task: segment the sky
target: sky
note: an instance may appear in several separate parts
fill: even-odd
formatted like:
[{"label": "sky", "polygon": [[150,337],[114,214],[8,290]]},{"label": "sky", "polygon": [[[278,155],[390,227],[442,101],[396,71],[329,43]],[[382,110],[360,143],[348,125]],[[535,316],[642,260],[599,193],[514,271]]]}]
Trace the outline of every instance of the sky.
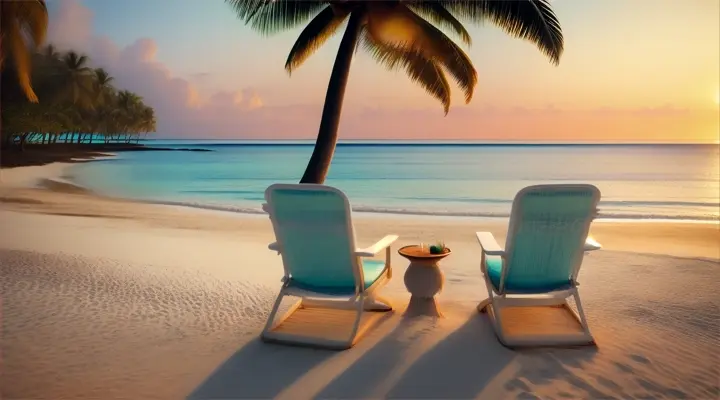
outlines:
[{"label": "sky", "polygon": [[[353,60],[339,131],[341,139],[368,139],[597,142],[720,142],[720,0],[553,0],[553,5],[565,35],[565,51],[557,67],[530,43],[509,36],[490,23],[465,25],[473,38],[472,46],[462,45],[478,71],[479,79],[472,102],[465,104],[460,90],[453,85],[453,103],[446,117],[441,105],[399,71],[388,71],[361,50]],[[326,88],[341,35],[337,35],[290,75],[284,69],[285,59],[302,27],[267,37],[245,26],[223,0],[50,0],[49,41],[62,49],[72,49],[86,53],[94,66],[106,68],[115,78],[116,87],[136,92],[156,110],[159,138],[263,139],[311,139],[317,135]]]}]

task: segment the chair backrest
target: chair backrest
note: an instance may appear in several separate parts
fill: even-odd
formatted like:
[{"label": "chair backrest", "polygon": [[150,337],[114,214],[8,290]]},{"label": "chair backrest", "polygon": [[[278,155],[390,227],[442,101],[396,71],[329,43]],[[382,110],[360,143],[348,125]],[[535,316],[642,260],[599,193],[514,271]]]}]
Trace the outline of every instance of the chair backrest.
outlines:
[{"label": "chair backrest", "polygon": [[270,215],[277,242],[280,248],[286,275],[300,283],[314,287],[333,288],[359,288],[363,279],[358,257],[354,255],[355,249],[355,241],[349,202],[346,196],[338,189],[324,185],[306,184],[273,184],[265,190],[266,210]]},{"label": "chair backrest", "polygon": [[513,202],[506,247],[505,266],[501,279],[500,292],[510,283],[514,286],[548,286],[576,279],[584,254],[584,246],[591,223],[597,214],[597,208],[600,198],[600,192],[595,186],[583,184],[562,184],[558,185],[538,185],[525,188],[518,193]]}]

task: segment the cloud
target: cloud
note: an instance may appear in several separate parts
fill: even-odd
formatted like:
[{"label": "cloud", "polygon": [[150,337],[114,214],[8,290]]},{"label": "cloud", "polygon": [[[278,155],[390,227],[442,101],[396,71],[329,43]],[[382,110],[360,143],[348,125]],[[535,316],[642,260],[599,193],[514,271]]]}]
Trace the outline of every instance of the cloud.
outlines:
[{"label": "cloud", "polygon": [[85,7],[76,0],[63,0],[56,3],[51,3],[50,6],[56,6],[50,10],[50,20],[48,28],[48,38],[55,44],[62,47],[83,46],[87,46],[88,42],[92,35],[92,22],[93,16],[92,11]]},{"label": "cloud", "polygon": [[[261,93],[252,86],[227,88],[220,92],[208,93],[201,91],[203,81],[213,78],[208,72],[198,72],[184,79],[174,75],[172,69],[157,59],[157,43],[151,38],[140,38],[128,46],[120,47],[111,38],[92,32],[93,13],[78,0],[61,0],[54,3],[49,26],[49,41],[61,48],[78,50],[88,54],[94,66],[103,66],[114,76],[116,87],[139,93],[156,111],[159,137],[226,138],[315,138],[322,111],[322,103],[283,105],[265,104]],[[363,104],[377,104],[372,97],[347,99],[340,124],[340,137],[347,139],[444,139],[598,141],[628,140],[633,141],[716,140],[720,125],[716,107],[710,110],[688,110],[667,106],[635,109],[599,108],[586,110],[566,109],[549,104],[544,107],[497,107],[475,103],[470,106],[453,106],[446,118],[438,104],[430,108],[412,109],[399,103],[391,92],[383,104],[398,104],[391,107],[363,107]]]},{"label": "cloud", "polygon": [[377,107],[363,109],[359,114],[360,118],[353,118],[352,122],[345,120],[341,124],[341,130],[357,132],[353,126],[361,126],[364,132],[362,138],[379,139],[390,137],[404,137],[429,140],[456,139],[472,140],[521,141],[637,141],[665,142],[684,141],[717,141],[720,130],[720,117],[716,110],[694,110],[667,105],[659,107],[626,108],[562,109],[551,105],[541,108],[526,108],[522,107],[500,108],[489,105],[482,107],[456,107],[451,109],[447,117],[438,114],[438,109],[411,109],[389,110]]},{"label": "cloud", "polygon": [[[158,122],[158,135],[168,137],[197,137],[206,134],[217,136],[243,136],[242,131],[262,123],[268,117],[259,112],[265,105],[259,93],[250,87],[208,94],[200,93],[197,87],[190,81],[173,75],[170,68],[156,59],[157,45],[152,38],[141,38],[121,49],[112,39],[92,33],[93,12],[77,0],[63,0],[56,3],[56,8],[51,11],[48,40],[62,50],[71,49],[88,54],[93,66],[106,68],[114,78],[115,87],[132,91],[143,97],[145,103],[155,108]],[[201,79],[207,77],[206,72],[192,77]]]}]

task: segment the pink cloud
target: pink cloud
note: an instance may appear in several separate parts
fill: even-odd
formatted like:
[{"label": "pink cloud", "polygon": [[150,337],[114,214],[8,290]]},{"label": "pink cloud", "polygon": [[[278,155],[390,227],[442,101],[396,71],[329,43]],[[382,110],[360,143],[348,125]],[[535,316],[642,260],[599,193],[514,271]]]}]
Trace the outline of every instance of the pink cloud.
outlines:
[{"label": "pink cloud", "polygon": [[691,110],[667,105],[662,107],[629,109],[617,108],[575,109],[561,109],[550,106],[538,109],[516,107],[512,108],[480,107],[457,107],[451,110],[447,117],[437,116],[437,109],[409,109],[387,110],[380,108],[365,108],[351,122],[344,118],[340,128],[342,133],[359,131],[352,125],[360,125],[365,133],[361,137],[365,139],[381,139],[390,137],[434,140],[451,139],[508,141],[513,140],[566,141],[639,141],[662,142],[689,141],[716,141],[720,127],[720,118],[716,110]]},{"label": "pink cloud", "polygon": [[78,0],[64,0],[57,3],[58,7],[50,14],[50,22],[48,28],[48,38],[54,44],[61,47],[69,48],[75,46],[86,48],[92,35],[92,22],[93,16],[92,11],[80,4]]},{"label": "pink cloud", "polygon": [[208,94],[200,93],[195,85],[187,80],[174,76],[171,69],[156,59],[157,43],[150,38],[141,38],[122,49],[108,37],[97,35],[92,32],[92,12],[77,0],[63,0],[52,15],[49,28],[48,40],[62,50],[71,49],[88,54],[93,66],[106,68],[114,78],[115,87],[132,91],[143,97],[144,101],[155,109],[158,122],[158,135],[168,137],[237,136],[249,136],[244,132],[265,122],[268,114],[260,112],[265,105],[259,93],[250,87]]},{"label": "pink cloud", "polygon": [[[317,133],[323,104],[300,104],[279,106],[265,105],[261,94],[251,87],[227,88],[220,92],[204,94],[197,86],[208,75],[200,72],[185,79],[175,76],[170,67],[157,60],[157,43],[150,38],[141,38],[122,49],[110,38],[92,32],[92,12],[77,0],[57,1],[58,9],[51,15],[49,41],[65,49],[73,49],[87,53],[95,66],[104,67],[115,77],[116,87],[139,93],[149,105],[155,108],[158,121],[158,137],[221,138],[314,138]],[[716,140],[720,123],[717,110],[687,110],[668,106],[638,109],[599,108],[588,110],[573,110],[557,108],[550,104],[542,108],[513,107],[509,108],[478,104],[452,107],[446,118],[439,106],[422,109],[409,109],[400,105],[389,108],[353,106],[356,99],[348,98],[346,102],[340,126],[340,138],[383,139],[441,139],[607,141],[649,141]]]}]

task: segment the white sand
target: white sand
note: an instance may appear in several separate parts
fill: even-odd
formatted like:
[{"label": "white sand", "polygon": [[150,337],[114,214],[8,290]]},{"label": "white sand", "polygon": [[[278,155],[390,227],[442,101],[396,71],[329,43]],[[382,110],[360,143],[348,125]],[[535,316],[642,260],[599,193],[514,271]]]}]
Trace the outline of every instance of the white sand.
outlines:
[{"label": "white sand", "polygon": [[128,203],[81,194],[19,188],[61,174],[61,166],[3,169],[0,193],[0,295],[2,299],[2,398],[137,399],[169,398],[417,398],[719,398],[720,310],[717,225],[679,224],[596,224],[592,234],[607,247],[586,258],[580,277],[583,302],[598,348],[511,351],[499,345],[485,316],[476,313],[474,306],[487,296],[477,267],[479,252],[472,232],[489,228],[502,240],[507,221],[356,216],[360,245],[368,244],[388,232],[402,235],[398,246],[422,240],[444,239],[454,252],[443,263],[447,281],[439,300],[446,319],[401,319],[408,296],[401,280],[406,261],[395,255],[395,277],[384,293],[395,300],[397,311],[389,315],[352,350],[337,352],[264,344],[257,338],[280,284],[282,269],[279,257],[265,248],[273,234],[266,218]]},{"label": "white sand", "polygon": [[35,187],[41,180],[46,179],[58,178],[62,176],[63,172],[72,164],[68,163],[54,163],[49,165],[39,166],[32,166],[9,169],[0,169],[0,185],[7,187]]}]

